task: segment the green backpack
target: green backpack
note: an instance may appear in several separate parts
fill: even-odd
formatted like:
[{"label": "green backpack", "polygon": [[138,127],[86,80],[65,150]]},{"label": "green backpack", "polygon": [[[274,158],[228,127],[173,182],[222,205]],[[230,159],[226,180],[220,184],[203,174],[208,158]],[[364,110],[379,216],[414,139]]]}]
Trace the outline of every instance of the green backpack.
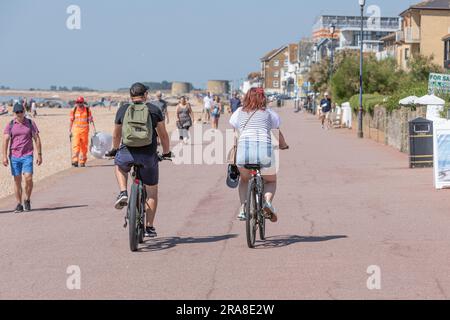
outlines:
[{"label": "green backpack", "polygon": [[126,112],[123,120],[122,129],[122,137],[124,145],[130,147],[141,147],[148,146],[152,144],[153,136],[153,128],[152,121],[149,109],[147,105],[143,104],[131,104],[128,108]]}]

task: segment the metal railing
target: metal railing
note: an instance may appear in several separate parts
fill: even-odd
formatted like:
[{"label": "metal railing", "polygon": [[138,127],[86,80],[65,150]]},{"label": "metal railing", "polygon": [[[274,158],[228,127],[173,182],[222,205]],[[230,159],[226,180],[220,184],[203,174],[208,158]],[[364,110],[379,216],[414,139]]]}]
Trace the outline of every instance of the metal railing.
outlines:
[{"label": "metal railing", "polygon": [[[337,16],[326,16],[317,21],[313,28],[314,30],[318,30],[324,28],[328,28],[331,24],[335,25],[337,29],[344,28],[359,28],[361,25],[361,18],[359,17],[347,16],[349,17]],[[379,21],[379,27],[382,29],[400,29],[400,19],[392,17],[382,17]],[[364,23],[364,29],[371,29],[372,25],[368,25],[369,18],[365,16]]]},{"label": "metal railing", "polygon": [[421,41],[421,37],[420,30],[418,27],[407,27],[403,29],[405,30],[397,31],[396,34],[396,40],[397,42],[414,43],[418,43]]}]

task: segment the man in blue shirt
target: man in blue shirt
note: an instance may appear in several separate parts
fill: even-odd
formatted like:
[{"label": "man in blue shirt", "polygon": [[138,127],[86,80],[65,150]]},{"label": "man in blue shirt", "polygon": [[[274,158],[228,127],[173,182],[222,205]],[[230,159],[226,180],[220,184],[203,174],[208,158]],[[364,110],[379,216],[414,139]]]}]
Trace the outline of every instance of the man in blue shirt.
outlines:
[{"label": "man in blue shirt", "polygon": [[327,120],[327,130],[331,128],[330,114],[332,110],[332,101],[330,98],[328,93],[326,92],[324,95],[324,99],[322,99],[320,103],[321,111],[321,115],[322,129],[325,129],[325,120]]},{"label": "man in blue shirt", "polygon": [[235,112],[241,107],[242,103],[238,96],[239,95],[235,92],[233,95],[233,97],[230,101],[231,108],[231,112],[233,113]]}]

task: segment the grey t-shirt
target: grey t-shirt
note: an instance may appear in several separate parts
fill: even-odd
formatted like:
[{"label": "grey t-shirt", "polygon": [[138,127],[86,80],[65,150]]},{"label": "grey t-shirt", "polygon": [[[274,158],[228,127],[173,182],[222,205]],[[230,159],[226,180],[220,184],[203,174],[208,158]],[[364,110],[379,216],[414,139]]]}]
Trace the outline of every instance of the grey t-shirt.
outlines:
[{"label": "grey t-shirt", "polygon": [[164,121],[167,111],[168,105],[166,101],[162,99],[161,100],[157,100],[151,101],[151,105],[152,104],[160,109],[162,113]]}]

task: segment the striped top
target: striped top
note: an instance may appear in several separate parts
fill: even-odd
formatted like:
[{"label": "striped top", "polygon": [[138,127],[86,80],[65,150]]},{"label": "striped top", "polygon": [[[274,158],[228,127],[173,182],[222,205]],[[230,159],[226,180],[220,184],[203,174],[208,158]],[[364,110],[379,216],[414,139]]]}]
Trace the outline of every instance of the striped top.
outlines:
[{"label": "striped top", "polygon": [[[247,113],[240,108],[231,116],[230,123],[235,129],[239,130],[240,136],[239,141],[254,141],[267,143],[271,144],[271,130],[275,129],[279,129],[281,121],[280,118],[276,112],[269,108],[264,111],[258,110],[253,116],[253,112]],[[248,122],[248,120],[252,115],[252,118]]]}]

